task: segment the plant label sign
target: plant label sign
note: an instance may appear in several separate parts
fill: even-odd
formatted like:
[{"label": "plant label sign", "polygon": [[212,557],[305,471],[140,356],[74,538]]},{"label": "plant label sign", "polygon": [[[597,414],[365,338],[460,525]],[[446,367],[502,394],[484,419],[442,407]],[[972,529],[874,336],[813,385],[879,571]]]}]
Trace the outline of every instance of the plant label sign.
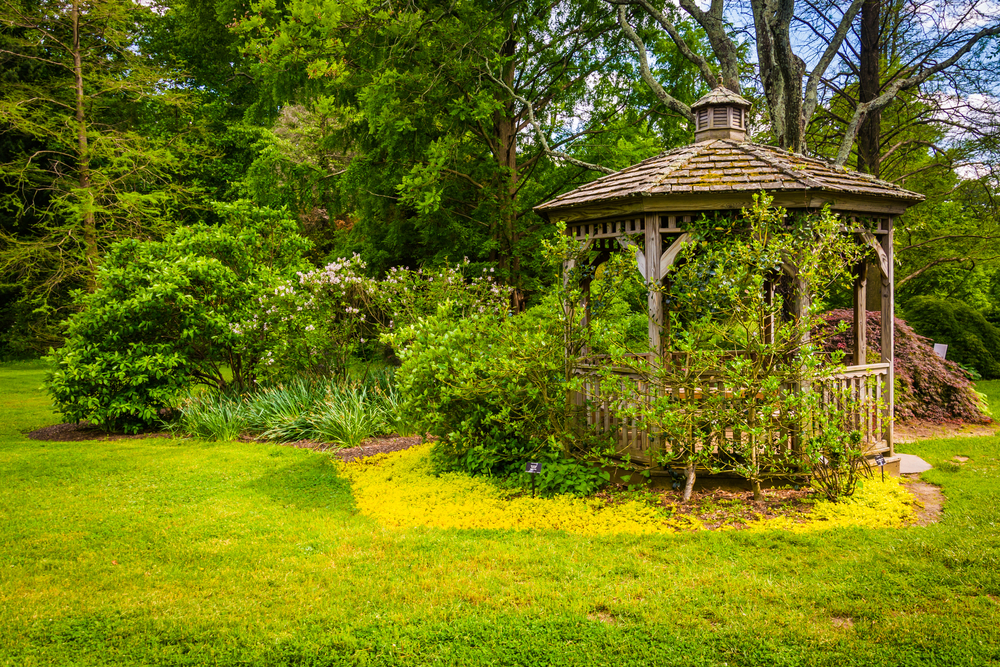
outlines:
[{"label": "plant label sign", "polygon": [[526,464],[525,471],[531,474],[537,474],[542,472],[542,462],[530,462]]},{"label": "plant label sign", "polygon": [[885,465],[885,460],[884,456],[880,453],[875,455],[875,460],[874,458],[876,464],[881,467]]}]

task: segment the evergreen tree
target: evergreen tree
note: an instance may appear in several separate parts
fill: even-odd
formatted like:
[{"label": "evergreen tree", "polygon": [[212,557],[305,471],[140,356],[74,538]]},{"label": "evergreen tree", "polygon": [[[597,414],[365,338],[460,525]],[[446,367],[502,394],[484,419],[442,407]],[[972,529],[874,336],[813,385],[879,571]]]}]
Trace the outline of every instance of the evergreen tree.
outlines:
[{"label": "evergreen tree", "polygon": [[144,28],[156,15],[147,7],[128,0],[0,0],[0,59],[14,74],[4,78],[0,92],[0,129],[5,147],[0,165],[0,208],[12,221],[0,231],[0,274],[3,286],[14,305],[15,331],[7,333],[7,344],[40,348],[58,342],[57,324],[69,306],[72,289],[94,290],[101,253],[118,238],[156,236],[171,225],[172,213],[183,205],[187,190],[179,185],[183,154],[192,152],[186,136],[192,124],[185,95],[177,86],[178,76],[157,65],[143,50]]}]

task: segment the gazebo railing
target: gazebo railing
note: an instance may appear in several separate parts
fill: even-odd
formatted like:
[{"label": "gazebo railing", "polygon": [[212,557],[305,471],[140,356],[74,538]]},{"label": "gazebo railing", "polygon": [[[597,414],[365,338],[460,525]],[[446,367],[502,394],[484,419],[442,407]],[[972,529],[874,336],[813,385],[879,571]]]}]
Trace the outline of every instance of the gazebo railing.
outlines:
[{"label": "gazebo railing", "polygon": [[[888,432],[889,415],[886,398],[886,384],[889,374],[889,363],[849,367],[813,385],[813,390],[822,393],[821,405],[844,411],[843,426],[859,431],[863,448],[870,454],[890,451]],[[621,394],[615,397],[603,395],[599,377],[593,372],[600,362],[596,357],[580,365],[581,387],[572,398],[586,424],[598,432],[611,435],[617,454],[648,465],[666,444],[658,440],[659,434],[650,432],[635,415],[619,414],[612,404],[612,399],[622,400]],[[701,425],[692,435],[692,444],[696,450],[710,449],[712,453],[723,457],[740,448],[734,446],[742,436],[739,431],[715,418],[707,411]],[[684,388],[659,388],[681,402],[703,400],[707,394],[728,398],[732,396],[732,389],[723,387],[721,382],[707,376],[693,391],[686,392]],[[626,384],[634,388],[632,397],[624,397],[628,401],[651,401],[654,396],[651,388],[638,373],[626,368],[614,368],[611,375],[621,377],[623,389]],[[790,452],[795,448],[796,437],[785,430],[776,429],[767,436],[776,448]]]},{"label": "gazebo railing", "polygon": [[869,453],[889,452],[891,448],[888,435],[889,413],[887,385],[890,368],[889,362],[848,367],[817,385],[817,390],[822,391],[824,404],[846,409],[847,424],[860,432],[862,444]]}]

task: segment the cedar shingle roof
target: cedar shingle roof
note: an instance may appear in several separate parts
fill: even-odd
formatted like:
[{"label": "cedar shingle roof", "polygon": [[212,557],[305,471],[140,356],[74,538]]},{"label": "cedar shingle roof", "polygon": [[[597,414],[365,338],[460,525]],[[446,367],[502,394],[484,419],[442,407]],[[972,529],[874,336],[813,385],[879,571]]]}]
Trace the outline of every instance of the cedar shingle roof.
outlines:
[{"label": "cedar shingle roof", "polygon": [[774,147],[725,139],[716,139],[693,144],[666,152],[610,175],[603,177],[537,206],[537,212],[647,196],[723,192],[795,192],[814,191],[878,197],[899,201],[914,202],[922,201],[924,196],[861,173],[844,169],[822,160],[788,152]]},{"label": "cedar shingle roof", "polygon": [[750,102],[738,94],[722,86],[715,88],[691,105],[691,110],[694,111],[706,106],[733,105],[748,108],[752,106]]}]

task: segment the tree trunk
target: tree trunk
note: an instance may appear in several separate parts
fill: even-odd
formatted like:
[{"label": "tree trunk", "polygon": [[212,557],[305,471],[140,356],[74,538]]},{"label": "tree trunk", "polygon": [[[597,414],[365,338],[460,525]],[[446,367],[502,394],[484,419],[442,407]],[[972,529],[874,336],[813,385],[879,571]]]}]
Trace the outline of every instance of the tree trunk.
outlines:
[{"label": "tree trunk", "polygon": [[77,127],[78,143],[77,174],[80,194],[85,260],[87,268],[87,290],[93,292],[96,288],[96,273],[98,258],[97,236],[93,194],[91,190],[91,183],[82,66],[82,52],[80,40],[80,19],[79,0],[74,0],[71,9],[72,31],[72,55],[73,59],[76,100],[75,119]]},{"label": "tree trunk", "polygon": [[[880,71],[881,46],[880,41],[880,0],[865,0],[861,8],[860,59],[859,68],[859,103],[866,103],[872,101],[879,95],[881,86]],[[877,177],[880,177],[880,109],[867,114],[859,129],[857,140],[857,170]]]},{"label": "tree trunk", "polygon": [[753,0],[751,4],[757,40],[757,52],[760,71],[772,129],[778,146],[796,152],[804,151],[804,121],[802,117],[804,62],[792,52],[789,27],[794,11],[794,0]]},{"label": "tree trunk", "polygon": [[694,461],[689,461],[686,465],[686,478],[683,496],[683,502],[688,502],[692,495],[694,486],[696,479],[695,465]]},{"label": "tree trunk", "polygon": [[[496,237],[500,247],[499,260],[500,266],[507,275],[507,279],[512,287],[511,310],[519,313],[524,307],[524,296],[520,279],[520,258],[517,245],[521,239],[517,227],[517,210],[516,201],[518,181],[517,142],[517,131],[514,105],[515,99],[508,99],[502,108],[494,112],[495,153],[501,181],[497,193],[500,219]],[[506,61],[502,74],[503,83],[512,91],[515,87],[515,40],[508,38],[500,49]]]}]

